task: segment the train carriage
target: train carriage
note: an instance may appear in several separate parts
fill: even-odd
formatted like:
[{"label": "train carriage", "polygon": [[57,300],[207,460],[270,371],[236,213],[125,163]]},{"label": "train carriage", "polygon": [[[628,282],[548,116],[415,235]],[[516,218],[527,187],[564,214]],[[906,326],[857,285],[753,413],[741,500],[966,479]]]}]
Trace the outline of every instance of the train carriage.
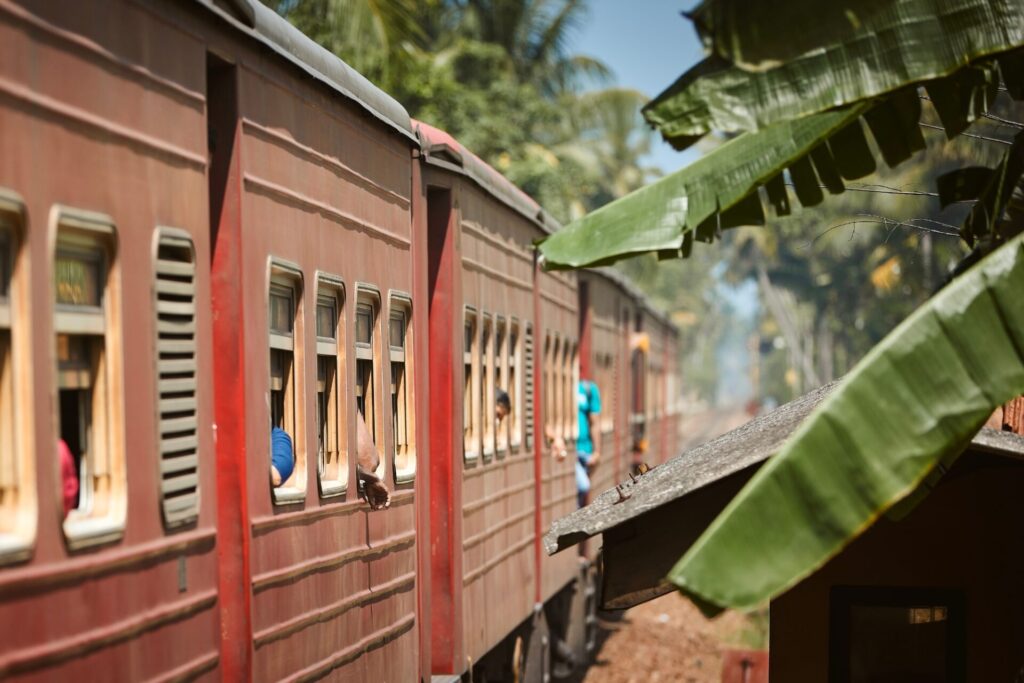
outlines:
[{"label": "train carriage", "polygon": [[[418,674],[416,500],[418,442],[416,417],[425,404],[414,375],[425,359],[416,341],[414,318],[419,315],[413,264],[413,194],[410,160],[415,139],[405,110],[338,63],[267,9],[254,5],[256,35],[290,47],[289,59],[269,59],[264,44],[226,45],[231,61],[220,58],[217,44],[208,46],[207,79],[214,168],[227,168],[224,174],[211,173],[210,190],[218,255],[213,262],[216,353],[237,360],[217,367],[219,463],[234,469],[240,494],[223,496],[222,525],[236,525],[248,548],[238,583],[222,584],[222,592],[235,591],[249,621],[226,637],[225,652],[244,643],[251,650],[238,653],[239,665],[261,680],[318,677],[334,673],[343,679],[364,680],[372,673],[384,680],[411,680]],[[393,492],[389,510],[371,514],[360,496],[356,472],[357,421],[364,421],[380,460],[376,473]],[[270,428],[283,429],[292,439],[295,468],[278,487],[270,486]],[[298,77],[295,60],[307,65],[323,62],[322,80]]]},{"label": "train carriage", "polygon": [[[540,231],[524,214],[532,211],[533,203],[448,135],[425,124],[417,124],[424,148],[423,184],[427,188],[429,297],[432,402],[431,543],[447,551],[432,558],[432,648],[435,672],[461,673],[481,658],[530,614],[535,597],[536,568],[535,483],[530,371],[535,327],[532,294],[535,265],[530,242]],[[496,392],[500,389],[508,393],[512,411],[503,421],[496,420]]]},{"label": "train carriage", "polygon": [[[459,677],[478,665],[503,675],[518,665],[527,681],[543,673],[560,640],[578,640],[578,599],[593,580],[592,565],[573,556],[542,557],[539,535],[576,505],[577,382],[591,374],[603,385],[605,458],[594,479],[598,491],[623,477],[634,449],[633,425],[672,431],[639,388],[671,396],[671,385],[648,374],[674,372],[673,365],[632,362],[637,328],[650,329],[659,353],[674,358],[674,334],[626,282],[609,273],[550,273],[539,268],[532,243],[559,226],[529,197],[442,131],[412,121],[400,105],[258,2],[239,0],[0,1],[0,523],[0,678],[423,681],[438,673]],[[376,473],[392,492],[390,508],[372,513],[360,491],[357,460],[359,424],[365,424],[380,462]],[[287,433],[296,467],[273,480],[271,429]],[[496,420],[498,391],[508,394],[511,413]],[[61,494],[73,478],[81,491]]]},{"label": "train carriage", "polygon": [[[217,503],[212,430],[213,387],[199,378],[212,376],[210,294],[208,216],[206,206],[203,52],[194,52],[192,37],[167,27],[149,6],[121,2],[109,21],[95,21],[106,2],[0,4],[0,220],[3,261],[1,412],[3,416],[2,480],[0,615],[4,636],[0,652],[0,677],[36,680],[108,678],[127,679],[218,677],[219,623],[215,528]],[[63,464],[77,474],[78,490],[63,494]],[[159,37],[167,50],[147,49]]]}]

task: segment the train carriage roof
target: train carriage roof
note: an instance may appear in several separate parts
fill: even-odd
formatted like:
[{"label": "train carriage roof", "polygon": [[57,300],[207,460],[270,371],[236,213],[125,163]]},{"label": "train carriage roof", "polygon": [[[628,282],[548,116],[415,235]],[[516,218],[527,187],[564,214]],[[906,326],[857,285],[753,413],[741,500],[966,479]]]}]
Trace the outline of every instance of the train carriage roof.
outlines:
[{"label": "train carriage roof", "polygon": [[305,72],[314,79],[328,86],[414,144],[418,144],[409,114],[400,103],[345,63],[338,57],[315,42],[274,11],[255,0],[193,0],[215,14],[241,32],[264,45]]},{"label": "train carriage roof", "polygon": [[489,194],[529,220],[546,233],[550,234],[560,229],[561,225],[531,197],[495,169],[465,147],[448,133],[426,123],[414,120],[414,125],[420,140],[425,162],[468,177]]},{"label": "train carriage roof", "polygon": [[[532,198],[498,171],[469,150],[448,133],[422,121],[412,120],[419,138],[425,162],[468,177],[486,192],[526,218],[548,234],[558,231],[563,226]],[[678,332],[667,314],[660,310],[627,276],[608,266],[583,271],[610,280],[627,295],[636,301],[642,309],[668,328],[674,334]]]},{"label": "train carriage roof", "polygon": [[616,285],[629,296],[637,301],[642,309],[670,330],[672,334],[678,334],[678,330],[667,313],[657,307],[649,297],[631,280],[624,274],[609,266],[584,269],[586,273],[592,273],[604,277]]}]

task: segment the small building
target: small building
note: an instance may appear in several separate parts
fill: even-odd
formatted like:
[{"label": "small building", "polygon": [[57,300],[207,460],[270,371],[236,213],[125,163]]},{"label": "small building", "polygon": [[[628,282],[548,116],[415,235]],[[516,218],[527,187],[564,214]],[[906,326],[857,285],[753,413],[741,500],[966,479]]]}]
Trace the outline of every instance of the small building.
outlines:
[{"label": "small building", "polygon": [[[919,491],[916,505],[898,505],[816,571],[770,603],[770,677],[775,682],[884,683],[995,681],[1020,681],[1024,675],[1024,488],[1024,436],[983,427],[951,468],[926,491]],[[544,540],[550,554],[599,534],[603,536],[602,606],[613,609],[629,607],[674,590],[664,577],[763,463],[767,461],[835,385],[814,391],[714,440],[690,450],[619,487],[599,495],[592,504],[555,522]]]}]

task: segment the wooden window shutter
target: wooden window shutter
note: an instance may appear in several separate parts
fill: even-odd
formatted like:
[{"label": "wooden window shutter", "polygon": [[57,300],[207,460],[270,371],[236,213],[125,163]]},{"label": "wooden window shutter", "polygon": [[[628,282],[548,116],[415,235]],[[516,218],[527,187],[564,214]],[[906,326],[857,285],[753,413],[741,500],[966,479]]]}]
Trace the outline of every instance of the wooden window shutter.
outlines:
[{"label": "wooden window shutter", "polygon": [[196,384],[197,374],[195,326],[195,259],[192,241],[177,230],[160,229],[156,258],[155,302],[157,334],[158,419],[160,465],[160,496],[165,526],[172,527],[190,523],[198,517],[198,437]]}]

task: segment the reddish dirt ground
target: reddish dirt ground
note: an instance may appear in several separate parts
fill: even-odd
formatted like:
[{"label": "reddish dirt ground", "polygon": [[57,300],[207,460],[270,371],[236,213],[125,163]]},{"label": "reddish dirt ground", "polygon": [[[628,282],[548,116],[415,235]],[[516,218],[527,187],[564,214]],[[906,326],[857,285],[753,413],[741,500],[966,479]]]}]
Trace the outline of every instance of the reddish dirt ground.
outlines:
[{"label": "reddish dirt ground", "polygon": [[767,640],[767,614],[744,615],[730,611],[712,620],[707,620],[691,602],[677,594],[670,594],[626,611],[618,620],[602,618],[598,650],[590,667],[573,680],[580,683],[645,683],[652,682],[717,683],[721,682],[722,650],[730,648],[765,648]]}]

